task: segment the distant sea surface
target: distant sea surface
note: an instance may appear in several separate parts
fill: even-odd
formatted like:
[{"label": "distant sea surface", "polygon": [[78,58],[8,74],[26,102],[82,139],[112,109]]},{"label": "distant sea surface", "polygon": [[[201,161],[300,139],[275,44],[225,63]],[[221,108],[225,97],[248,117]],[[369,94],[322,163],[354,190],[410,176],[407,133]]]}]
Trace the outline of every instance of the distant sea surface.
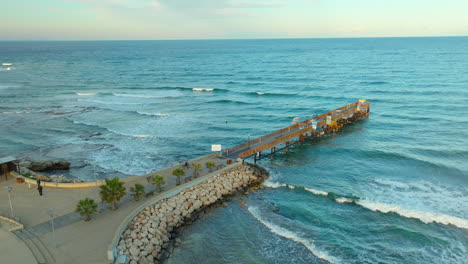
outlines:
[{"label": "distant sea surface", "polygon": [[370,117],[347,127],[335,135],[305,144],[291,151],[259,162],[271,172],[271,178],[264,184],[270,187],[249,195],[244,206],[237,199],[225,208],[216,209],[186,229],[180,245],[167,262],[176,263],[468,263],[468,37],[445,38],[331,39],[72,42],[0,42],[0,153],[43,160],[65,159],[72,162],[72,169],[67,176],[89,180],[93,178],[93,163],[98,178],[141,174],[164,168],[209,152],[211,144],[221,144],[225,148],[289,125],[293,118],[305,119],[363,98],[372,102]]}]

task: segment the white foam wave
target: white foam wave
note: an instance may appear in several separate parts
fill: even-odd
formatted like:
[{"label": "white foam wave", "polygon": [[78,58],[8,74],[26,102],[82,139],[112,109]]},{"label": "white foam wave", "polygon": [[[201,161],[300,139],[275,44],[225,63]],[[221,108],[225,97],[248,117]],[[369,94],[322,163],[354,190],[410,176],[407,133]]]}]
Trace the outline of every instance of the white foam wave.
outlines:
[{"label": "white foam wave", "polygon": [[127,94],[117,93],[113,93],[114,96],[123,97],[140,98],[156,98],[167,97],[169,96],[159,95],[153,95],[135,94]]},{"label": "white foam wave", "polygon": [[12,63],[2,63],[3,66],[11,66],[14,64]]},{"label": "white foam wave", "polygon": [[349,198],[343,197],[338,197],[340,198],[336,198],[335,201],[342,204],[345,203],[351,203],[355,201]]},{"label": "white foam wave", "polygon": [[97,94],[95,93],[82,93],[76,92],[75,94],[79,96],[93,96]]},{"label": "white foam wave", "polygon": [[191,90],[196,91],[212,91],[215,89],[211,88],[194,88]]},{"label": "white foam wave", "polygon": [[[452,225],[461,228],[468,229],[468,220],[463,218],[452,216],[445,214],[433,212],[421,211],[404,208],[398,205],[375,202],[365,199],[355,199],[344,197],[337,197],[333,199],[338,203],[342,204],[347,203],[355,203],[367,209],[384,213],[392,212],[404,217],[418,219],[426,224],[431,223],[437,223],[447,225]],[[292,189],[299,187],[295,186],[268,180],[263,185],[270,188],[277,188],[288,187]],[[382,184],[394,186],[399,186],[399,188],[408,188],[412,187],[404,183],[385,180],[375,180]],[[329,192],[314,189],[309,187],[304,187],[305,190],[317,195],[328,196]]]},{"label": "white foam wave", "polygon": [[264,95],[266,93],[262,92],[255,92],[259,95]]},{"label": "white foam wave", "polygon": [[312,188],[306,187],[304,188],[307,192],[308,191],[317,195],[321,195],[326,196],[328,195],[328,192],[323,191],[314,189]]},{"label": "white foam wave", "polygon": [[338,261],[324,252],[318,250],[312,242],[306,239],[301,237],[297,234],[289,230],[279,226],[267,221],[261,217],[256,207],[252,207],[248,206],[248,211],[261,223],[269,229],[273,233],[280,236],[294,241],[299,243],[303,245],[313,254],[319,258],[332,263],[338,263]]},{"label": "white foam wave", "polygon": [[273,188],[277,188],[286,187],[289,185],[285,184],[284,184],[268,180],[263,183],[263,185],[266,187]]},{"label": "white foam wave", "polygon": [[85,102],[89,102],[103,104],[120,105],[138,105],[143,103],[132,103],[118,102],[114,102],[95,100],[79,99],[76,100],[78,101]]},{"label": "white foam wave", "polygon": [[137,111],[138,114],[152,116],[169,116],[169,114],[161,113],[151,113],[139,111]]},{"label": "white foam wave", "polygon": [[387,213],[392,212],[408,218],[415,218],[427,224],[433,222],[446,225],[453,225],[460,228],[468,229],[468,220],[461,218],[443,214],[432,212],[427,212],[414,210],[403,208],[397,205],[385,204],[362,199],[356,202],[358,204],[364,207],[373,211],[378,211],[383,213]]},{"label": "white foam wave", "polygon": [[142,134],[131,134],[119,132],[111,129],[106,129],[109,131],[113,133],[118,134],[124,136],[138,138],[153,138],[153,136],[152,135]]}]

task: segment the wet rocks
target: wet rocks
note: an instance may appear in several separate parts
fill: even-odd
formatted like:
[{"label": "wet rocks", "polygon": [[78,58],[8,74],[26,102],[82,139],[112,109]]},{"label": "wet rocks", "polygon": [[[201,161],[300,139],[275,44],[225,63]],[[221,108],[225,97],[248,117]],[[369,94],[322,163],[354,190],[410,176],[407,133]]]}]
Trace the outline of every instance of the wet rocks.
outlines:
[{"label": "wet rocks", "polygon": [[262,168],[255,165],[245,164],[209,178],[198,185],[189,188],[170,198],[158,201],[154,204],[143,209],[129,224],[126,231],[123,232],[119,242],[119,252],[128,257],[131,263],[153,263],[161,259],[162,256],[167,255],[166,248],[171,244],[176,246],[183,242],[173,238],[173,231],[177,232],[176,230],[187,222],[191,222],[192,215],[217,202],[224,196],[237,192],[245,192],[245,187],[260,183],[268,177],[268,172]]},{"label": "wet rocks", "polygon": [[30,162],[25,164],[28,169],[36,172],[40,172],[58,170],[68,170],[70,167],[70,162],[64,161],[32,161]]}]

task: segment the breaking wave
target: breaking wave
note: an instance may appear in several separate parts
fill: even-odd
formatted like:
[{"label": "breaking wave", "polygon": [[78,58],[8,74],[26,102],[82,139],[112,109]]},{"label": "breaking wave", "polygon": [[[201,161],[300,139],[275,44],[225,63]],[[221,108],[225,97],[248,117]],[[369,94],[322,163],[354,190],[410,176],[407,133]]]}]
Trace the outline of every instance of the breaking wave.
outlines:
[{"label": "breaking wave", "polygon": [[76,92],[75,94],[79,96],[93,96],[97,94],[98,93],[82,93]]},{"label": "breaking wave", "polygon": [[258,208],[249,206],[248,210],[251,214],[253,216],[273,233],[280,236],[294,241],[303,245],[314,255],[319,258],[332,263],[340,263],[332,257],[328,255],[328,254],[317,249],[315,245],[310,240],[306,239],[295,233],[285,228],[281,227],[266,220],[261,217],[259,211],[258,213]]},{"label": "breaking wave", "polygon": [[137,113],[141,115],[154,116],[158,116],[162,117],[165,116],[169,116],[169,114],[161,113],[153,113],[138,111],[136,111]]},{"label": "breaking wave", "polygon": [[415,210],[402,207],[398,205],[377,202],[362,198],[339,195],[334,193],[301,186],[296,186],[270,181],[265,181],[264,186],[272,188],[302,189],[315,195],[325,196],[333,200],[338,203],[343,204],[348,203],[358,205],[369,210],[384,213],[395,213],[403,217],[417,219],[426,224],[435,223],[446,225],[451,225],[468,230],[468,220],[462,218],[440,213]]},{"label": "breaking wave", "polygon": [[215,89],[213,88],[192,88],[193,91],[212,91]]}]

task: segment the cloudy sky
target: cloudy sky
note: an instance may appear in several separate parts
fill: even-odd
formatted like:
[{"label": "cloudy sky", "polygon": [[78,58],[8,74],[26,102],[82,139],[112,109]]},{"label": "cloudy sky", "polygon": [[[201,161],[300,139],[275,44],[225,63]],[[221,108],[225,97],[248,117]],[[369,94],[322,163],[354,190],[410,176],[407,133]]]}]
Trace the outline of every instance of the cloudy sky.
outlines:
[{"label": "cloudy sky", "polygon": [[237,38],[307,38],[364,37],[423,36],[468,36],[468,0],[0,0],[0,40],[75,40],[114,39],[118,40],[131,39],[214,39]]}]

